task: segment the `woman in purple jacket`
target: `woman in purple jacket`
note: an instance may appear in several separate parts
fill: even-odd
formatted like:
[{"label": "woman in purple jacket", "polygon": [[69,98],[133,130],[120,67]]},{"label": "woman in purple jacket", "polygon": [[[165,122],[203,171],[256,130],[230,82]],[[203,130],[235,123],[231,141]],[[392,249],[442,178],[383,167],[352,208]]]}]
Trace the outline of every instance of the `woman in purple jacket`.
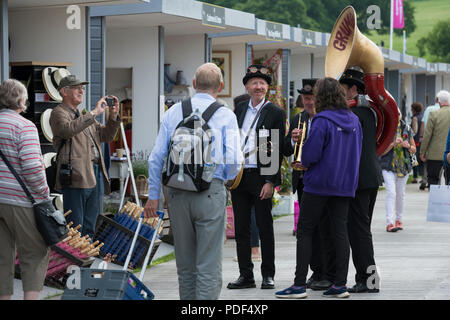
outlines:
[{"label": "woman in purple jacket", "polygon": [[294,285],[284,290],[275,293],[276,297],[283,298],[303,298],[307,297],[306,288],[306,279],[311,256],[313,231],[329,208],[335,231],[336,257],[336,272],[334,284],[331,288],[323,293],[324,296],[344,298],[349,296],[346,286],[350,250],[347,229],[347,217],[350,198],[354,197],[358,182],[359,163],[362,145],[362,130],[359,120],[349,109],[343,89],[337,80],[330,78],[324,78],[317,81],[314,90],[315,103],[317,114],[312,121],[310,133],[302,148],[301,162],[305,170],[303,195],[300,207],[300,213],[299,230],[297,234],[297,264]]}]

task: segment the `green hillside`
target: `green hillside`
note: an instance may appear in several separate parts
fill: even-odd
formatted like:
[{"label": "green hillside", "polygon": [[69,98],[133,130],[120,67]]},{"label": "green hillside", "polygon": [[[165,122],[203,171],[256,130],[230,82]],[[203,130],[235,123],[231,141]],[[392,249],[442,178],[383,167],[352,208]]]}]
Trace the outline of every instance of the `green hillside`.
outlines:
[{"label": "green hillside", "polygon": [[[415,12],[416,30],[411,35],[407,36],[407,54],[415,56],[419,56],[419,51],[416,45],[418,39],[427,35],[432,30],[434,23],[440,20],[444,20],[449,19],[450,5],[450,0],[410,0],[415,8]],[[368,35],[371,40],[378,44],[383,40],[385,47],[389,48],[389,34],[381,35],[375,33]],[[403,52],[403,38],[394,34],[393,43],[393,50]],[[429,56],[424,56],[429,61],[431,60]]]}]

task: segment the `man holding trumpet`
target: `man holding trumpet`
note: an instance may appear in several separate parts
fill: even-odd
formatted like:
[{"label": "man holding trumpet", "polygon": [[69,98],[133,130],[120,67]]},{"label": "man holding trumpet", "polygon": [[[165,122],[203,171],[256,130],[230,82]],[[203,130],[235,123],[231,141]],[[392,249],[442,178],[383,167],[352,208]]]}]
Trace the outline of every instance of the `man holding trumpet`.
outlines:
[{"label": "man holding trumpet", "polygon": [[[315,111],[313,95],[313,87],[318,79],[302,79],[303,89],[297,90],[300,94],[304,107],[304,111],[294,116],[290,121],[289,132],[284,141],[284,149],[283,153],[287,157],[294,155],[294,159],[291,165],[293,167],[292,178],[292,183],[293,193],[297,192],[299,205],[303,192],[303,175],[306,168],[301,165],[300,160],[302,145],[308,136],[312,119],[316,113]],[[324,215],[323,220],[314,233],[311,267],[313,274],[307,284],[308,288],[315,290],[326,290],[331,286],[334,273],[334,261],[332,254],[328,254],[333,248],[333,243],[329,228],[330,228],[330,223],[328,215]],[[297,226],[297,219],[294,220],[294,235],[296,234]]]}]

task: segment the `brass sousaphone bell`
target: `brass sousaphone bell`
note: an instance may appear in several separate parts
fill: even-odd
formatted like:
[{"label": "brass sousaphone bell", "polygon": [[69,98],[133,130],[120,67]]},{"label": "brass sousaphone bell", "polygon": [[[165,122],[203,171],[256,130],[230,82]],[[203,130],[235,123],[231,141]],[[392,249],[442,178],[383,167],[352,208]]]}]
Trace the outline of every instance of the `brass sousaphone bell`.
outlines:
[{"label": "brass sousaphone bell", "polygon": [[392,141],[395,135],[399,118],[398,109],[396,103],[392,97],[384,88],[384,60],[381,52],[377,46],[372,41],[362,34],[357,27],[356,20],[356,12],[352,6],[348,6],[342,11],[333,28],[331,36],[328,45],[325,63],[325,76],[334,78],[338,80],[347,68],[358,66],[364,71],[364,79],[366,92],[372,101],[371,106],[377,114],[377,154],[381,155]]}]

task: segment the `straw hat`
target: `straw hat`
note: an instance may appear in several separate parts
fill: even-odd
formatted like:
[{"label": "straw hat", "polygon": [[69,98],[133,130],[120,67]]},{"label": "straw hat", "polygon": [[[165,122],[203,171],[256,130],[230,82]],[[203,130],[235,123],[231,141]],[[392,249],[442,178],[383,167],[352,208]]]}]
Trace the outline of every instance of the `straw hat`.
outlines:
[{"label": "straw hat", "polygon": [[54,100],[58,101],[62,101],[62,98],[58,90],[58,87],[61,79],[71,74],[66,68],[48,67],[42,71],[42,77],[45,88],[50,97]]},{"label": "straw hat", "polygon": [[57,153],[53,152],[48,152],[50,153],[45,153],[43,156],[44,165],[45,169],[49,168],[51,165],[51,160],[55,157]]},{"label": "straw hat", "polygon": [[41,114],[40,121],[42,131],[44,135],[49,142],[53,142],[53,135],[52,130],[50,124],[50,118],[52,110],[51,108],[48,108]]}]

